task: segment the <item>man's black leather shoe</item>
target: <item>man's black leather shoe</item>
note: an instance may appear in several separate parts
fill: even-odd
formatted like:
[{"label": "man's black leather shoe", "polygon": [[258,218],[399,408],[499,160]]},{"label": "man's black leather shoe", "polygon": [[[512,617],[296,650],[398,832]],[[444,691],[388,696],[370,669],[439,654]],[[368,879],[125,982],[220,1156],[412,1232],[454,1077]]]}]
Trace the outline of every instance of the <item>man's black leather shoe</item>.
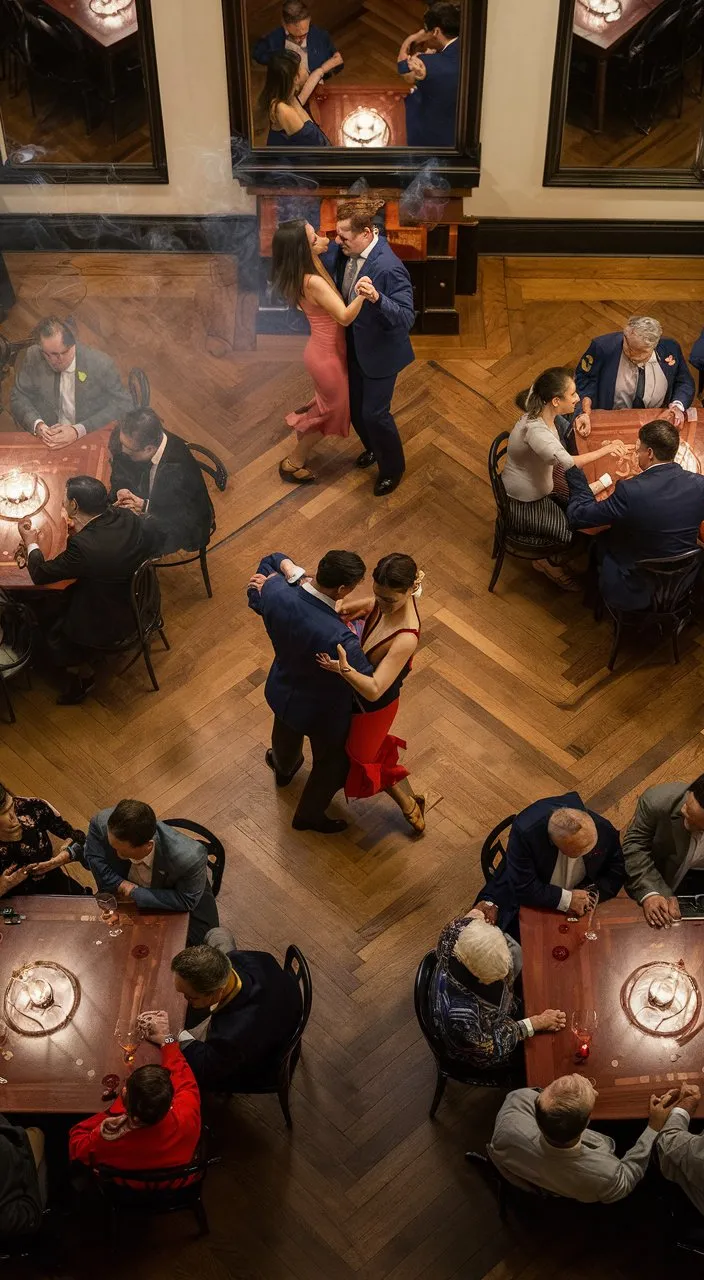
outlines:
[{"label": "man's black leather shoe", "polygon": [[274,772],[277,786],[282,787],[289,785],[295,775],[303,764],[303,756],[301,756],[293,771],[287,775],[280,772],[276,767],[271,749],[266,751],[265,760],[269,768]]},{"label": "man's black leather shoe", "polygon": [[365,469],[374,464],[376,460],[374,453],[372,451],[366,450],[360,454],[356,460],[356,466]]},{"label": "man's black leather shoe", "polygon": [[402,476],[398,476],[391,478],[379,479],[374,486],[374,496],[384,496],[394,491],[400,484]]},{"label": "man's black leather shoe", "polygon": [[348,823],[343,820],[337,820],[329,819],[325,815],[317,821],[307,822],[294,817],[292,824],[293,829],[301,831],[312,830],[324,834],[335,834],[341,832],[348,828]]}]

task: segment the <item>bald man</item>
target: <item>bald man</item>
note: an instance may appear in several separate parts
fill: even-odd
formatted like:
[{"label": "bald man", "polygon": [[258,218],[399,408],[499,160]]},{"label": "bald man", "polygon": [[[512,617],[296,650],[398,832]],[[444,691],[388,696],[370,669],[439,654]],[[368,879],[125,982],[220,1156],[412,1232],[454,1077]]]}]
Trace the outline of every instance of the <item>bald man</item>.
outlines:
[{"label": "bald man", "polygon": [[521,905],[584,915],[589,905],[588,886],[595,885],[601,902],[617,895],[624,882],[625,872],[619,832],[602,816],[587,809],[577,792],[537,801],[517,815],[513,822],[504,860],[495,874],[480,891],[475,905],[482,910],[490,921],[517,936],[518,914]]},{"label": "bald man", "polygon": [[540,1189],[585,1203],[612,1203],[628,1196],[645,1175],[655,1140],[669,1122],[681,1093],[678,1088],[650,1099],[648,1125],[630,1150],[621,1159],[616,1155],[614,1139],[590,1129],[588,1125],[598,1094],[587,1078],[577,1074],[560,1077],[541,1091],[529,1088],[515,1090],[509,1093],[498,1115],[488,1154],[503,1176],[524,1191]]}]

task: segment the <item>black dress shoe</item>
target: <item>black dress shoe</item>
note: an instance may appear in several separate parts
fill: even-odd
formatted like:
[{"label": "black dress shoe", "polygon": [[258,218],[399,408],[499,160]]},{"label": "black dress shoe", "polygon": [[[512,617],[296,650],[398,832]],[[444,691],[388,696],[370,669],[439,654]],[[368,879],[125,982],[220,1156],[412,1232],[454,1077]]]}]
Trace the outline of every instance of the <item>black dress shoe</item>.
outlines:
[{"label": "black dress shoe", "polygon": [[274,772],[277,786],[282,787],[289,785],[295,775],[303,764],[303,756],[300,757],[293,770],[288,774],[281,773],[277,768],[274,761],[272,749],[268,749],[265,755],[265,761],[269,768]]},{"label": "black dress shoe", "polygon": [[400,484],[402,476],[380,479],[374,485],[374,496],[384,496],[394,491]]},{"label": "black dress shoe", "polygon": [[356,460],[356,466],[365,469],[372,465],[376,460],[374,453],[370,450],[366,450],[359,455]]},{"label": "black dress shoe", "polygon": [[95,681],[93,677],[85,679],[77,676],[72,676],[70,681],[63,692],[56,698],[56,705],[64,706],[69,705],[78,705],[84,701],[94,687]]},{"label": "black dress shoe", "polygon": [[292,824],[293,829],[301,831],[308,830],[312,830],[324,834],[335,834],[341,832],[348,828],[348,823],[343,820],[336,820],[330,819],[323,815],[319,820],[307,822],[294,817]]}]

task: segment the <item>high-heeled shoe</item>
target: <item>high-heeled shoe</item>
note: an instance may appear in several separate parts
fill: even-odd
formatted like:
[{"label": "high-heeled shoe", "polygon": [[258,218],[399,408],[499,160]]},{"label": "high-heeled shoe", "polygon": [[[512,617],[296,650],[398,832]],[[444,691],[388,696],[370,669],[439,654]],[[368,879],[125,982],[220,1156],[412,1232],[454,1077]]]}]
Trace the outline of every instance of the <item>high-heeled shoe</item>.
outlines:
[{"label": "high-heeled shoe", "polygon": [[297,484],[307,484],[315,481],[315,475],[305,467],[298,467],[287,458],[284,458],[279,465],[279,473],[282,479],[290,483]]},{"label": "high-heeled shoe", "polygon": [[416,834],[422,834],[425,829],[425,813],[426,797],[423,795],[418,795],[414,797],[414,803],[412,808],[408,812],[404,811],[404,817]]}]

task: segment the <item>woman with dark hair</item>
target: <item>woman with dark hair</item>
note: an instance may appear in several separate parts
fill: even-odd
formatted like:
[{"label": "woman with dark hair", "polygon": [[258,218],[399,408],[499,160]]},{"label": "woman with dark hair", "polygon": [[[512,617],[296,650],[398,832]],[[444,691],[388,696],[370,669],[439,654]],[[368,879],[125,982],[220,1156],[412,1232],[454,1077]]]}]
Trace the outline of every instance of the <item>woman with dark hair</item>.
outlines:
[{"label": "woman with dark hair", "polygon": [[331,145],[330,141],[308,113],[304,105],[326,73],[325,68],[321,67],[307,75],[302,67],[300,57],[291,50],[272,55],[267,67],[266,81],[259,100],[260,109],[266,116],[269,126],[267,146],[276,147],[322,147]]},{"label": "woman with dark hair", "polygon": [[357,295],[347,306],[319,258],[330,244],[327,238],[319,235],[309,223],[297,219],[282,223],[274,234],[272,248],[272,286],[291,306],[302,310],[308,319],[311,331],[303,356],[304,366],[314,382],[315,396],[313,402],[286,416],[286,422],[296,432],[296,443],[279,465],[279,472],[283,480],[297,484],[310,483],[316,478],[306,465],[310,453],[323,436],[347,437],[350,429],[350,412],[346,346],[344,330],[359,314],[366,299]]},{"label": "woman with dark hair", "polygon": [[[567,548],[573,536],[564,511],[555,494],[554,466],[565,470],[572,466],[581,468],[608,455],[623,457],[630,452],[620,441],[608,441],[599,449],[575,456],[568,453],[561,440],[556,419],[571,415],[579,399],[572,369],[553,367],[542,372],[527,391],[519,393],[515,402],[524,414],[510,433],[502,480],[511,507],[512,527],[520,535],[548,544],[563,543]],[[579,590],[578,586],[561,565],[546,559],[532,561],[533,567],[567,590]]]},{"label": "woman with dark hair", "polygon": [[[34,893],[70,895],[90,892],[60,869],[74,859],[68,849],[68,842],[84,845],[85,833],[72,827],[49,803],[41,799],[17,797],[0,783],[0,897],[13,892],[25,895]],[[52,834],[64,841],[64,847],[55,855],[51,839]]]},{"label": "woman with dark hair", "polygon": [[401,687],[411,668],[420,633],[420,621],[416,601],[421,592],[422,575],[411,556],[393,552],[382,558],[373,571],[374,597],[341,605],[340,615],[348,621],[364,620],[360,638],[362,648],[375,670],[373,676],[362,675],[349,665],[344,648],[338,645],[338,661],[322,653],[316,656],[322,669],[339,674],[355,691],[358,714],[354,714],[346,746],[350,767],[345,787],[346,798],[366,798],[384,791],[392,797],[416,835],[425,829],[425,796],[415,794],[408,780],[408,770],[398,763],[398,750],[406,747],[405,741],[391,735],[390,731],[398,710]]}]

